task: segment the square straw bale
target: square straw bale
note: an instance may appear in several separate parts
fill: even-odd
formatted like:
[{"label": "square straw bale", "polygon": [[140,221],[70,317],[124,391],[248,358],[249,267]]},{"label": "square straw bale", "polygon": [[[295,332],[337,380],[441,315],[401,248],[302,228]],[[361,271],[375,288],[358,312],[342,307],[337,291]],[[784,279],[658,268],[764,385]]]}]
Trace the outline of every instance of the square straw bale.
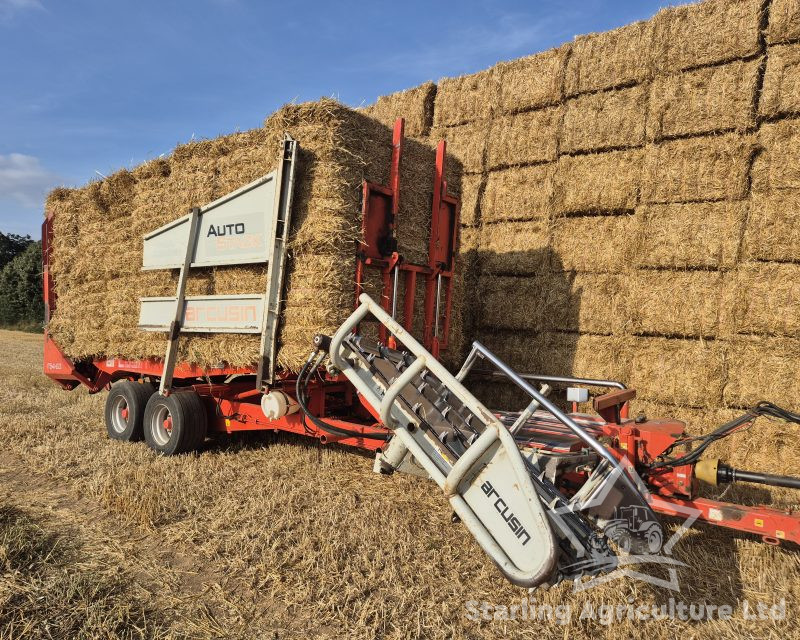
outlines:
[{"label": "square straw bale", "polygon": [[488,144],[488,169],[493,169],[518,165],[554,161],[558,156],[558,138],[562,111],[562,107],[551,107],[517,114],[498,117],[492,120]]},{"label": "square straw bale", "polygon": [[567,102],[560,147],[562,153],[638,146],[644,143],[647,108],[647,89],[643,85],[617,90],[580,96]]},{"label": "square straw bale", "polygon": [[480,201],[480,197],[485,187],[485,176],[482,174],[469,174],[462,177],[462,187],[460,195],[461,206],[460,207],[460,223],[463,225],[473,226],[479,223],[481,218],[479,205]]},{"label": "square straw bale", "polygon": [[630,357],[625,348],[625,339],[621,337],[558,332],[543,333],[537,340],[538,372],[547,375],[564,375],[624,381],[628,380],[630,369]]},{"label": "square straw bale", "polygon": [[535,275],[549,270],[549,227],[547,219],[535,219],[530,221],[504,222],[482,225],[480,232],[479,253],[483,273],[526,275]]},{"label": "square straw bale", "polygon": [[46,200],[44,213],[53,215],[52,221],[53,227],[53,249],[51,256],[49,269],[52,276],[56,293],[67,290],[75,280],[71,268],[78,250],[77,246],[79,237],[78,225],[79,221],[79,213],[83,208],[83,200],[86,196],[85,190],[59,187],[50,192]]},{"label": "square straw bale", "polygon": [[800,40],[800,0],[772,0],[769,9],[769,23],[766,35],[768,44],[772,44],[789,41]]},{"label": "square straw bale", "polygon": [[488,121],[482,121],[450,127],[434,127],[429,138],[431,144],[435,144],[442,140],[447,141],[447,154],[460,162],[464,173],[481,173],[485,167],[485,154],[488,136],[488,132],[490,125]]},{"label": "square straw bale", "polygon": [[785,403],[787,398],[789,408],[795,410],[800,409],[797,400],[800,395],[800,378],[797,374],[797,364],[800,359],[800,339],[753,336],[734,339],[729,343],[728,370],[727,382],[724,392],[724,398],[727,405],[738,407],[749,407],[764,399],[775,401],[779,404]]},{"label": "square straw bale", "polygon": [[737,200],[746,197],[749,184],[749,168],[754,149],[754,141],[748,136],[728,134],[719,136],[682,139],[648,146],[646,155],[642,191],[642,201],[650,203],[683,202],[710,200]]},{"label": "square straw bale", "polygon": [[636,388],[639,399],[683,406],[706,407],[722,407],[722,393],[725,380],[725,345],[718,341],[704,340],[683,340],[649,337],[628,338],[631,351],[631,386]]},{"label": "square straw bale", "polygon": [[664,9],[653,18],[653,56],[657,73],[675,73],[686,69],[719,63],[754,55],[758,52],[764,4],[762,0],[707,0],[703,2]]},{"label": "square straw bale", "polygon": [[653,70],[651,57],[652,41],[652,22],[641,21],[607,32],[590,34],[576,37],[572,45],[572,53],[567,62],[565,81],[565,92],[569,97],[582,93],[615,87],[625,86],[642,82],[650,78]]},{"label": "square straw bale", "polygon": [[762,116],[769,117],[800,113],[800,44],[790,44],[769,47],[762,91],[759,103],[759,112]]},{"label": "square straw bale", "polygon": [[649,100],[648,137],[652,140],[695,134],[733,130],[743,132],[755,125],[754,109],[760,60],[737,61],[719,66],[709,67],[679,74],[658,77],[653,81]]},{"label": "square straw bale", "polygon": [[562,101],[565,64],[571,45],[566,44],[559,47],[508,62],[502,62],[497,65],[496,69],[500,90],[498,112],[507,114],[557,104]]},{"label": "square straw bale", "polygon": [[733,332],[740,333],[800,337],[800,264],[782,263],[762,263],[742,264],[734,271],[727,274],[724,288],[726,312],[730,314]]},{"label": "square straw bale", "polygon": [[436,94],[436,85],[432,82],[427,82],[416,87],[379,97],[375,103],[364,108],[363,112],[388,127],[393,127],[397,118],[401,117],[405,118],[405,136],[422,138],[428,135],[433,124],[434,102]]},{"label": "square straw bale", "polygon": [[800,190],[800,120],[787,119],[763,124],[758,132],[759,154],[754,158],[751,172],[753,193],[773,193],[777,195],[780,190]]},{"label": "square straw bale", "polygon": [[800,191],[790,190],[782,190],[768,193],[754,192],[751,197],[744,236],[743,252],[746,257],[756,260],[772,260],[800,262]]},{"label": "square straw bale", "polygon": [[609,335],[620,332],[623,328],[624,318],[620,306],[623,289],[623,277],[615,274],[595,274],[568,272],[546,274],[538,278],[547,292],[542,306],[546,329],[559,332],[573,332]]},{"label": "square straw bale", "polygon": [[543,283],[535,278],[513,276],[481,275],[478,282],[478,326],[507,329],[539,331],[542,327],[542,302],[546,294]]},{"label": "square straw bale", "polygon": [[439,81],[435,97],[433,123],[435,127],[458,125],[486,119],[490,117],[495,106],[498,102],[500,92],[499,77],[496,66],[473,74],[465,75],[453,78],[444,78]]},{"label": "square straw bale", "polygon": [[562,156],[558,162],[554,182],[554,210],[562,213],[577,212],[598,212],[631,210],[636,206],[642,175],[642,166],[644,151],[638,150],[615,151],[574,156]]},{"label": "square straw bale", "polygon": [[554,220],[552,246],[552,271],[562,270],[601,273],[618,273],[624,271],[630,263],[632,256],[631,252],[636,235],[637,219],[631,215],[613,215],[609,216],[569,216]]},{"label": "square straw bale", "polygon": [[[476,329],[475,339],[486,347],[507,364],[517,371],[524,372],[533,372],[538,368],[540,359],[538,352],[541,344],[537,342],[538,333],[531,331],[510,330],[493,327],[481,327]],[[491,365],[482,366],[475,365],[479,368],[491,369]]]},{"label": "square straw bale", "polygon": [[485,223],[509,220],[531,219],[548,217],[551,211],[551,204],[553,193],[553,179],[556,163],[519,168],[512,168],[489,173],[481,202],[481,221]]},{"label": "square straw bale", "polygon": [[739,240],[747,212],[747,201],[733,202],[711,202],[643,205],[637,208],[639,238],[636,243],[635,261],[638,266],[678,268],[692,267],[711,268],[730,268],[736,263]]},{"label": "square straw bale", "polygon": [[626,331],[633,334],[691,337],[714,337],[719,329],[720,311],[720,297],[722,293],[722,273],[710,271],[663,271],[639,270],[630,274],[625,280],[625,303]]}]

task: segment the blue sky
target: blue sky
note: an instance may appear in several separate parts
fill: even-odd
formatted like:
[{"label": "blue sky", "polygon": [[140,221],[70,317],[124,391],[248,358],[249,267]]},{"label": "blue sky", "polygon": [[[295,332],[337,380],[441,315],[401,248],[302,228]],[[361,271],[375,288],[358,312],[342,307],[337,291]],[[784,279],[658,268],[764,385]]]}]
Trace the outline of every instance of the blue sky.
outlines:
[{"label": "blue sky", "polygon": [[44,194],[58,184],[73,186],[170,151],[177,143],[255,127],[283,103],[332,96],[351,106],[371,103],[380,95],[444,77],[477,71],[498,62],[547,49],[583,33],[605,30],[649,17],[668,2],[653,0],[564,0],[439,2],[408,0],[401,2],[258,2],[254,0],[0,0],[0,232],[39,235]]}]

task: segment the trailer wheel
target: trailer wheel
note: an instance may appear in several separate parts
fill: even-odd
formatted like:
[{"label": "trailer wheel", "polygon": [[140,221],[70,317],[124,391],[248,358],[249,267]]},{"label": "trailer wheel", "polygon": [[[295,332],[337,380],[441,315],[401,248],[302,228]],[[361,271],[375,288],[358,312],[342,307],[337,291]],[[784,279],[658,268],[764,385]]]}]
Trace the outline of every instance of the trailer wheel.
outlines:
[{"label": "trailer wheel", "polygon": [[166,397],[156,393],[150,397],[144,412],[144,437],[149,447],[164,455],[174,455],[195,450],[205,441],[207,429],[207,417],[206,410],[198,394],[194,391],[178,392]]},{"label": "trailer wheel", "polygon": [[143,422],[145,410],[148,401],[155,391],[154,387],[149,383],[136,383],[125,379],[114,384],[108,394],[105,406],[105,420],[109,438],[124,441],[139,441],[143,439]]}]

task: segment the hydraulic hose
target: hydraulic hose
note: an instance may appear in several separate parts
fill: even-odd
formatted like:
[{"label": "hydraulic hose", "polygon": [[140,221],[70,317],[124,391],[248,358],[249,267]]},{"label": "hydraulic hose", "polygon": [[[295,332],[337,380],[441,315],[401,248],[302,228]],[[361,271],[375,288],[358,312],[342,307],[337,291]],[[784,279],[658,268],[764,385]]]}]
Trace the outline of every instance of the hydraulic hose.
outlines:
[{"label": "hydraulic hose", "polygon": [[316,366],[312,367],[312,365],[320,355],[321,351],[317,348],[311,355],[299,373],[296,383],[296,394],[299,407],[305,416],[319,429],[332,435],[382,441],[387,441],[392,437],[392,433],[365,433],[347,429],[333,425],[319,418],[312,413],[307,405],[307,398],[305,393],[310,377],[316,369]]}]

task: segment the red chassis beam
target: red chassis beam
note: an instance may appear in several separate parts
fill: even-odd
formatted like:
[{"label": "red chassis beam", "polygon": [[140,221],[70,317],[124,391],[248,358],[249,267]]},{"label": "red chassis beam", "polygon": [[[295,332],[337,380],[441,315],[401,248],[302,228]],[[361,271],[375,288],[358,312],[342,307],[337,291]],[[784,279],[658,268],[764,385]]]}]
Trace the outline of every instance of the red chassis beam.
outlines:
[{"label": "red chassis beam", "polygon": [[800,514],[796,511],[783,511],[764,506],[745,506],[699,498],[693,500],[653,496],[652,506],[655,511],[670,516],[684,517],[696,515],[698,521],[739,531],[743,531],[761,536],[764,542],[776,545],[785,539],[800,545]]}]

